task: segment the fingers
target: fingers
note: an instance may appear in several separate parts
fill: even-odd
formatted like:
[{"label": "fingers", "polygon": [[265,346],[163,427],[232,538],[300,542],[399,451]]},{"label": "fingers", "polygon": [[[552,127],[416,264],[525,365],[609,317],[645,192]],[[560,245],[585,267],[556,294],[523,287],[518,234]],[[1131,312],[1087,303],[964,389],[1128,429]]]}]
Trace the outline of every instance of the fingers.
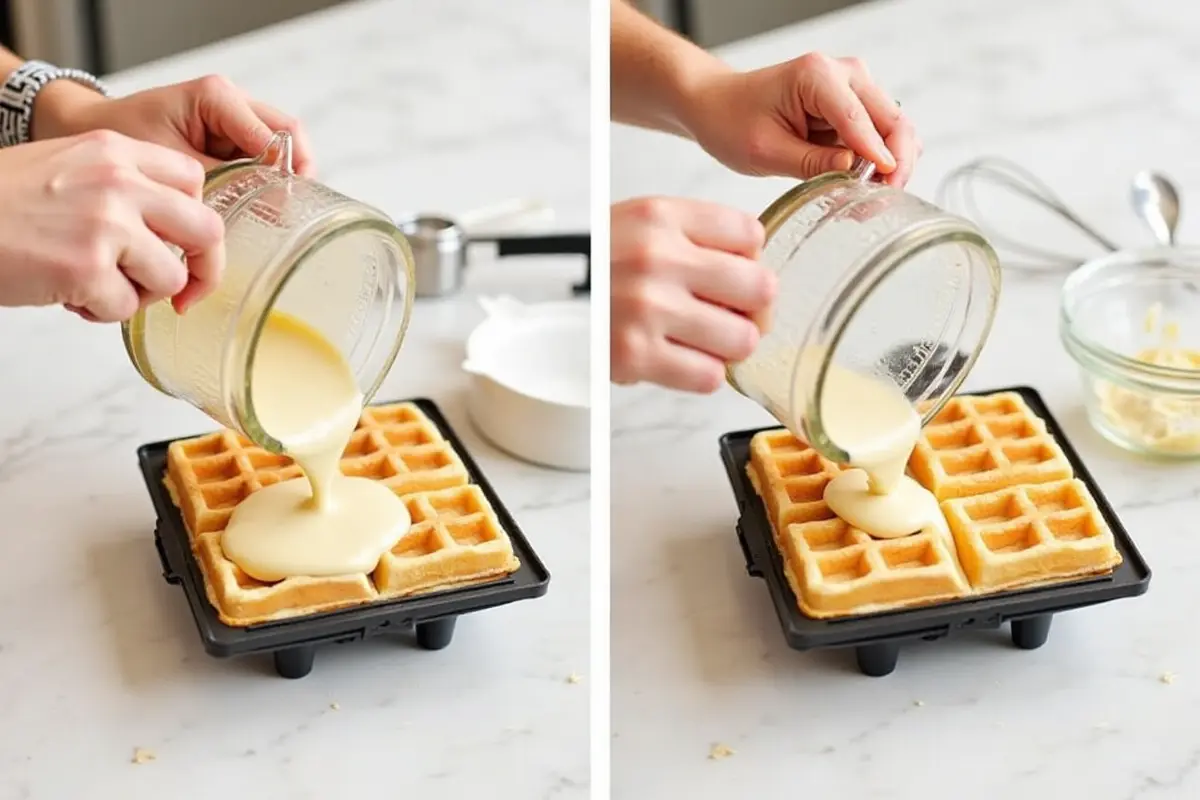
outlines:
[{"label": "fingers", "polygon": [[753,259],[760,252],[764,235],[761,224],[747,214],[706,203],[672,198],[642,198],[613,205],[612,214],[611,366],[614,382],[631,384],[644,379],[679,390],[714,392],[723,381],[725,363],[746,359],[758,344],[759,330],[749,316],[761,313],[775,297],[776,277]]},{"label": "fingers", "polygon": [[888,173],[887,183],[903,188],[910,176],[921,148],[913,125],[896,102],[883,88],[873,81],[865,65],[859,59],[848,58],[839,60],[848,72],[850,88],[858,95],[878,132],[884,139],[886,145],[897,162],[896,168]]},{"label": "fingers", "polygon": [[871,119],[877,132],[885,138],[903,121],[904,116],[899,105],[890,97],[886,91],[872,80],[864,65],[857,59],[843,59],[849,77],[848,82],[850,87],[857,95]]},{"label": "fingers", "polygon": [[814,145],[825,147],[831,147],[835,148],[842,144],[839,136],[833,131],[819,131],[808,134],[808,142]]},{"label": "fingers", "polygon": [[152,143],[133,139],[111,131],[102,130],[90,132],[78,138],[84,145],[79,151],[85,160],[128,164],[154,183],[163,185],[196,198],[201,196],[205,178],[204,169],[194,158],[167,147]]},{"label": "fingers", "polygon": [[778,139],[761,150],[760,164],[765,170],[772,173],[790,176],[805,180],[821,174],[833,171],[849,171],[853,164],[856,155],[844,146],[835,146],[841,139],[835,131],[823,131],[809,135],[809,141],[797,138],[783,131],[773,132],[772,139]]},{"label": "fingers", "polygon": [[63,307],[70,312],[89,322],[100,322],[87,309],[72,305],[67,304]]},{"label": "fingers", "polygon": [[177,313],[182,314],[195,303],[212,293],[218,286],[225,267],[225,249],[222,243],[218,245],[191,253],[187,255],[187,269],[189,276],[188,282],[180,292],[173,296],[173,305]]},{"label": "fingers", "polygon": [[914,126],[905,119],[887,138],[889,149],[896,154],[898,165],[896,170],[885,177],[887,183],[898,188],[906,186],[912,175],[917,161],[920,157],[922,150],[922,145],[916,134]]},{"label": "fingers", "polygon": [[820,54],[809,54],[798,60],[797,90],[804,108],[807,112],[825,120],[854,152],[874,162],[883,172],[892,172],[897,164],[862,101],[852,88],[846,74],[847,70],[841,63]]},{"label": "fingers", "polygon": [[142,306],[180,293],[188,281],[188,271],[181,259],[160,239],[148,229],[144,228],[132,230],[128,236],[128,244],[118,258],[118,265],[128,280],[133,282],[138,289]]},{"label": "fingers", "polygon": [[133,316],[141,305],[141,299],[135,287],[120,270],[108,270],[98,276],[89,288],[87,302],[83,304],[81,316],[90,321],[103,322],[117,322],[126,320]]},{"label": "fingers", "polygon": [[[217,213],[200,202],[164,187],[148,183],[137,192],[135,201],[139,204],[148,235],[156,241],[157,249],[133,236],[132,246],[139,248],[136,257],[138,274],[150,280],[151,284],[131,274],[134,280],[155,298],[172,297],[179,313],[212,291],[219,282],[224,267],[223,222]],[[163,242],[175,245],[186,259],[186,265]],[[165,291],[158,288],[167,285],[172,287]],[[170,267],[164,256],[169,256]]]},{"label": "fingers", "polygon": [[194,158],[162,146],[139,141],[133,155],[134,166],[145,176],[154,183],[169,187],[190,197],[199,199],[202,195],[205,179],[205,170],[203,165]]},{"label": "fingers", "polygon": [[665,338],[693,348],[724,362],[736,362],[745,359],[752,353],[758,342],[758,328],[744,316],[681,293],[665,315],[664,330]]},{"label": "fingers", "polygon": [[198,93],[197,107],[206,128],[215,142],[208,155],[224,161],[241,156],[256,156],[265,149],[276,132],[287,131],[292,135],[293,168],[301,175],[311,175],[313,168],[311,149],[306,133],[299,122],[267,104],[250,98],[229,80],[219,76],[207,76],[196,83]]},{"label": "fingers", "polygon": [[661,215],[676,223],[680,231],[695,245],[702,248],[740,255],[753,259],[759,255],[765,236],[761,223],[753,216],[737,210],[711,203],[689,200],[675,200]]},{"label": "fingers", "polygon": [[662,280],[616,286],[612,303],[612,374],[617,383],[633,383],[644,380],[684,391],[713,392],[724,380],[724,364],[744,360],[754,351],[759,339],[759,331],[754,322],[739,313],[696,297],[682,284]]},{"label": "fingers", "polygon": [[652,381],[666,387],[680,391],[704,394],[715,392],[724,382],[725,368],[722,362],[710,356],[687,347],[665,341],[662,348],[656,349],[646,365],[647,374],[653,376]]},{"label": "fingers", "polygon": [[226,78],[219,76],[207,76],[196,81],[197,109],[206,129],[217,137],[225,139],[245,155],[256,155],[268,145],[273,134],[269,125],[256,114],[242,91]]},{"label": "fingers", "polygon": [[686,287],[698,298],[723,307],[747,314],[754,314],[768,306],[775,296],[777,281],[774,273],[754,261],[729,254],[709,250],[695,253],[695,265],[685,273]]}]

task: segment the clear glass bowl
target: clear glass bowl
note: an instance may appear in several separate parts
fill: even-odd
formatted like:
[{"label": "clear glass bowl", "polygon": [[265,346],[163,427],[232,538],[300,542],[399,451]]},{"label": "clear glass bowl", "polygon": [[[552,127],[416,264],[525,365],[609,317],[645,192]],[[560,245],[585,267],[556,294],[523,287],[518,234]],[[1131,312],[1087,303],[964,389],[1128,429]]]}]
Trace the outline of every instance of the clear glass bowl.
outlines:
[{"label": "clear glass bowl", "polygon": [[1200,248],[1159,248],[1135,251],[1122,251],[1088,263],[1071,274],[1063,286],[1060,314],[1060,336],[1067,351],[1081,368],[1088,420],[1099,433],[1122,448],[1143,454],[1179,458],[1200,458]]},{"label": "clear glass bowl", "polygon": [[900,190],[870,180],[869,172],[824,174],[795,187],[760,215],[767,237],[760,261],[779,276],[778,296],[768,319],[758,321],[763,334],[753,355],[727,368],[728,382],[829,459],[845,464],[849,456],[825,431],[822,414],[825,376],[832,364],[893,383],[929,420],[955,392],[975,362],[988,337],[1000,291],[1001,273],[996,254],[973,224]]},{"label": "clear glass bowl", "polygon": [[290,135],[280,132],[259,157],[222,165],[208,175],[203,201],[220,213],[225,225],[226,267],[217,289],[180,316],[166,299],[149,305],[121,327],[130,361],[148,383],[167,394],[186,401],[270,451],[282,452],[282,444],[259,423],[251,389],[252,363],[264,322],[275,309],[310,325],[343,353],[368,403],[387,374],[401,346],[411,314],[414,281],[413,258],[404,236],[384,213],[292,172]]}]

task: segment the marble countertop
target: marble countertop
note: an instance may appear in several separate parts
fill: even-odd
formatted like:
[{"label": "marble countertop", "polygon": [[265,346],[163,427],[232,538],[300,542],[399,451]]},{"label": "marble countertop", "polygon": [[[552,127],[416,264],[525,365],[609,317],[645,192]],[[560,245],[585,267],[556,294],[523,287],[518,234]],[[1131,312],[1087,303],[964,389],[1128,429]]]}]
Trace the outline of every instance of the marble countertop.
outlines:
[{"label": "marble countertop", "polygon": [[[834,797],[935,800],[1082,797],[1109,800],[1185,798],[1200,792],[1200,746],[1192,734],[1200,691],[1200,636],[1193,635],[1200,547],[1194,520],[1200,508],[1200,465],[1147,463],[1107,444],[1085,423],[1077,368],[1057,342],[1057,305],[1062,273],[1031,277],[1008,273],[993,334],[967,388],[1031,385],[1043,394],[1155,572],[1147,595],[1059,616],[1043,649],[1027,652],[1011,647],[1005,631],[963,635],[903,649],[896,673],[876,680],[858,674],[850,654],[803,654],[787,648],[763,583],[747,576],[734,531],[736,507],[718,455],[717,439],[724,432],[771,424],[768,415],[729,389],[701,398],[642,386],[613,391],[612,630],[614,797]],[[948,170],[985,153],[1011,158],[1042,177],[1091,222],[1127,246],[1150,242],[1128,208],[1127,181],[1140,168],[1164,169],[1185,189],[1182,242],[1200,238],[1200,215],[1188,212],[1187,192],[1200,189],[1200,161],[1195,156],[1200,8],[1192,4],[1022,0],[1001,6],[939,0],[893,0],[865,5],[731,46],[722,53],[741,68],[764,66],[814,50],[862,57],[914,117],[926,148],[910,191],[929,199]],[[612,150],[614,200],[644,194],[691,195],[759,212],[791,183],[733,176],[686,141],[614,127]],[[1077,250],[1081,242],[1050,221],[1027,224],[1028,235]],[[707,759],[715,742],[735,750],[727,759]]]},{"label": "marble countertop", "polygon": [[[421,797],[587,798],[588,791],[588,475],[550,471],[515,461],[483,442],[466,417],[460,366],[464,336],[483,317],[474,297],[505,292],[524,300],[565,299],[584,272],[582,262],[561,258],[481,260],[472,266],[465,294],[440,301],[417,301],[407,343],[379,398],[429,396],[442,408],[553,574],[547,596],[464,617],[449,649],[426,653],[397,640],[381,639],[318,650],[314,672],[298,682],[277,678],[268,659],[217,660],[204,653],[181,590],[164,583],[153,543],[154,515],[134,457],[141,443],[211,430],[211,420],[145,385],[128,364],[117,329],[87,325],[58,310],[0,312],[0,370],[6,391],[0,409],[0,664],[0,798],[217,798],[234,793],[260,798]],[[457,1],[367,0],[111,77],[118,92],[219,72],[308,123],[322,181],[398,215],[418,208],[457,213],[514,197],[538,198],[555,206],[560,227],[586,230],[588,204],[587,3]],[[154,752],[153,763],[131,764],[135,746]]]}]

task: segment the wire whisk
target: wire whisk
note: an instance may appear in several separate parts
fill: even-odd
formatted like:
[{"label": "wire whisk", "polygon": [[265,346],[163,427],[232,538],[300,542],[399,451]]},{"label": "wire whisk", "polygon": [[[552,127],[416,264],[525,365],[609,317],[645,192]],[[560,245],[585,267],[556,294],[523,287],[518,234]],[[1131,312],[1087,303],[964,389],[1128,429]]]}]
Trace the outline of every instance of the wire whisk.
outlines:
[{"label": "wire whisk", "polygon": [[1006,235],[989,223],[979,201],[978,191],[985,186],[1001,189],[1013,197],[1022,198],[1056,215],[1106,251],[1113,252],[1122,248],[1082,219],[1048,186],[1033,174],[1016,164],[998,157],[981,157],[957,167],[944,178],[937,189],[937,204],[944,209],[967,218],[977,225],[1000,255],[1004,266],[1011,269],[1039,272],[1074,269],[1095,256],[1080,256],[1042,248],[1030,242]]}]

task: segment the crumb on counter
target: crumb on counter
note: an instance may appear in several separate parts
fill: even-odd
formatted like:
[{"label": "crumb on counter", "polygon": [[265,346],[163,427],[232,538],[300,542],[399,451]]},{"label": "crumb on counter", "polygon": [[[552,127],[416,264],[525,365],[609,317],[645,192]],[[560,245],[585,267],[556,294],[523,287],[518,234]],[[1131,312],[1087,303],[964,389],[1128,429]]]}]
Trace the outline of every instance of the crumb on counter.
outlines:
[{"label": "crumb on counter", "polygon": [[145,764],[150,762],[156,760],[156,754],[147,748],[139,747],[135,747],[131,761],[135,764]]},{"label": "crumb on counter", "polygon": [[1170,685],[1174,683],[1176,679],[1176,674],[1170,671],[1165,671],[1160,675],[1159,679],[1162,683]]},{"label": "crumb on counter", "polygon": [[711,760],[718,760],[726,758],[736,753],[733,749],[726,745],[721,743],[716,743],[711,748],[708,757]]},{"label": "crumb on counter", "polygon": [[577,673],[572,672],[566,679],[567,683],[572,684],[579,684],[582,680],[582,676]]},{"label": "crumb on counter", "polygon": [[925,704],[923,700],[913,700],[913,705],[917,707],[923,707]]},{"label": "crumb on counter", "polygon": [[330,710],[336,711],[340,709],[340,704],[335,701],[329,703]]}]

